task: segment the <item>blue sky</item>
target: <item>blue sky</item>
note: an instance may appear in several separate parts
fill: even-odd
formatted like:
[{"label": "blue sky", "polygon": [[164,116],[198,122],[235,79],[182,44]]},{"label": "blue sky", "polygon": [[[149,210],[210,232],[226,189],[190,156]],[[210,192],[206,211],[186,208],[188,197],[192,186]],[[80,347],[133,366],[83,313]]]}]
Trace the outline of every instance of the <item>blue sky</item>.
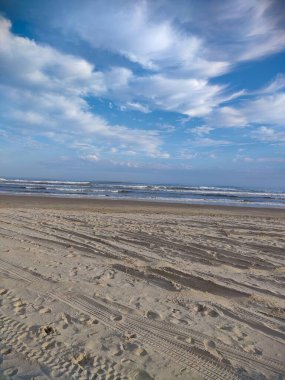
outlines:
[{"label": "blue sky", "polygon": [[0,177],[35,177],[61,179],[80,179],[161,182],[201,185],[230,185],[285,189],[285,4],[283,0],[255,0],[201,1],[183,0],[131,1],[61,0],[37,1],[1,0],[0,7]]}]

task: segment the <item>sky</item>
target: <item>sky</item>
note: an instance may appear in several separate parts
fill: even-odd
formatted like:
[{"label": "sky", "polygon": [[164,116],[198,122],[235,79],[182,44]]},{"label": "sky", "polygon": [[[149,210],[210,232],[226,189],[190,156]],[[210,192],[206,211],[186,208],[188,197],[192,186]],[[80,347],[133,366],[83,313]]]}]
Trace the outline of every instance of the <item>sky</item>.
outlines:
[{"label": "sky", "polygon": [[41,0],[0,0],[0,177],[13,177],[168,183],[199,185],[215,185],[285,189],[285,1],[281,0],[129,0]]}]

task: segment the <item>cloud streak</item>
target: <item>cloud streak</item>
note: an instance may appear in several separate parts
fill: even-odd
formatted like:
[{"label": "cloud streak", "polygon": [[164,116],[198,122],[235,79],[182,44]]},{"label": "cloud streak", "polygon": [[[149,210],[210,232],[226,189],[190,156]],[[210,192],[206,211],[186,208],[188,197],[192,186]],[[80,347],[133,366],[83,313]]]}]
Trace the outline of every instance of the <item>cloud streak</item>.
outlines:
[{"label": "cloud streak", "polygon": [[135,146],[137,151],[152,156],[158,157],[166,153],[160,153],[161,140],[155,132],[138,129],[130,129],[122,125],[110,125],[106,119],[92,112],[89,105],[85,99],[85,95],[101,95],[105,90],[104,77],[102,73],[95,71],[93,66],[84,60],[70,55],[63,54],[48,46],[39,45],[29,39],[14,35],[11,31],[11,23],[3,17],[0,20],[0,60],[2,119],[16,128],[31,128],[35,131],[43,128],[54,133],[69,133],[77,136],[89,134],[100,141],[106,139],[115,143],[124,143],[131,146]]}]

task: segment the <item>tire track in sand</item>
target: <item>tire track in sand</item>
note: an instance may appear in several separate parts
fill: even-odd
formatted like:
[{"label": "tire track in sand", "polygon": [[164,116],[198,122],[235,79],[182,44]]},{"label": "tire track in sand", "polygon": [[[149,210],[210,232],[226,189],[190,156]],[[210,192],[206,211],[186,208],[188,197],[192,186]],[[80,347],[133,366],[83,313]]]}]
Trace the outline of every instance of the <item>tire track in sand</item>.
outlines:
[{"label": "tire track in sand", "polygon": [[[128,315],[122,315],[119,311],[93,298],[80,294],[75,294],[59,287],[56,283],[52,292],[50,287],[44,286],[45,292],[48,288],[48,295],[90,316],[94,316],[102,323],[108,327],[122,333],[129,331],[136,334],[139,338],[146,346],[150,346],[156,351],[167,356],[176,361],[202,374],[205,379],[230,380],[247,379],[247,375],[238,374],[233,367],[218,360],[201,346],[201,339],[211,338],[185,328],[183,333],[179,328],[169,323],[164,323],[151,320],[138,316]],[[217,347],[227,357],[233,358],[239,362],[248,365],[250,361],[260,364],[266,369],[276,373],[280,373],[280,371],[285,371],[284,365],[277,361],[260,358],[252,354],[246,354],[238,350],[229,350],[229,346],[217,342]],[[19,267],[0,259],[1,266],[4,270],[13,273],[21,279],[26,281],[34,289],[34,281],[39,282],[41,286],[48,282]],[[175,340],[174,334],[182,334],[186,337],[200,340],[200,346],[190,345],[186,342],[182,342]]]}]

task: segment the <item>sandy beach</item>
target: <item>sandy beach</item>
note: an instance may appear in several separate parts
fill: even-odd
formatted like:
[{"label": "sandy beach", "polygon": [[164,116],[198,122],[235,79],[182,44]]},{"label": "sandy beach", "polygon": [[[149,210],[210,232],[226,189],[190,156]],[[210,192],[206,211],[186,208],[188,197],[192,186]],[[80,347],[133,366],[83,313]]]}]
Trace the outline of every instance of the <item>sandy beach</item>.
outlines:
[{"label": "sandy beach", "polygon": [[282,379],[285,374],[285,210],[181,205],[144,202],[11,196],[2,195],[0,202],[0,379],[135,379],[139,380],[204,379]]}]

